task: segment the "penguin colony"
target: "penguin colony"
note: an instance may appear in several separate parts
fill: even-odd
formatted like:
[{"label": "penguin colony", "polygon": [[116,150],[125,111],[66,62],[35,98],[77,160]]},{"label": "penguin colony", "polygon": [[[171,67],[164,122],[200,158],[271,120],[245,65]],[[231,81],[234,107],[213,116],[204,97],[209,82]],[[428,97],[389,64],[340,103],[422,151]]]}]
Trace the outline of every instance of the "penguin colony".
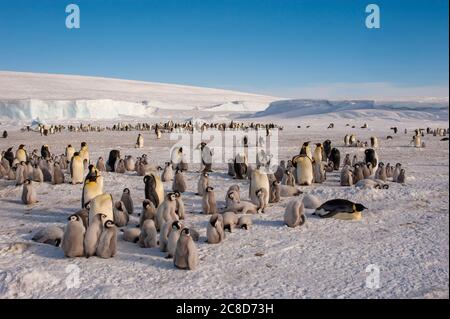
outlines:
[{"label": "penguin colony", "polygon": [[[323,202],[313,195],[303,193],[296,187],[325,182],[327,173],[337,171],[340,175],[340,185],[383,190],[389,189],[389,182],[406,183],[405,171],[401,163],[389,164],[379,160],[376,150],[381,143],[374,135],[369,142],[358,140],[355,134],[344,136],[344,146],[367,148],[361,156],[346,154],[343,158],[330,139],[320,143],[304,142],[296,156],[272,165],[269,154],[258,154],[256,166],[249,164],[245,153],[238,154],[228,165],[228,176],[235,179],[249,179],[248,201],[238,185],[231,186],[226,193],[224,206],[220,208],[214,191],[213,168],[211,163],[202,163],[196,190],[188,190],[184,174],[189,168],[187,163],[183,161],[183,149],[178,147],[163,168],[151,164],[146,154],[135,159],[129,155],[122,157],[119,150],[111,150],[106,161],[100,156],[95,163],[90,157],[88,144],[83,141],[78,148],[67,144],[64,154],[54,155],[47,144],[28,154],[25,145],[20,144],[14,153],[13,146],[0,154],[0,177],[14,181],[16,185],[22,187],[22,202],[26,205],[37,204],[39,183],[70,184],[82,188],[81,209],[69,216],[65,227],[50,226],[37,232],[32,239],[39,242],[61,247],[66,257],[86,257],[113,258],[117,253],[118,234],[122,232],[122,239],[146,248],[158,248],[172,259],[176,268],[193,270],[197,268],[199,261],[197,246],[200,237],[198,230],[186,226],[189,218],[181,195],[187,191],[192,191],[202,199],[202,212],[188,212],[209,215],[206,230],[206,243],[219,244],[226,239],[226,232],[232,233],[238,228],[248,231],[252,226],[252,215],[266,213],[271,206],[279,202],[284,197],[294,197],[287,203],[283,222],[289,227],[300,227],[306,223],[305,209],[314,209],[314,215],[320,218],[335,218],[343,220],[360,220],[366,207],[362,204],[343,199],[333,199]],[[115,201],[112,195],[103,191],[103,176],[105,172],[121,174],[131,172],[143,177],[144,191],[138,225],[130,225],[130,215],[134,214],[135,207],[129,188],[124,188],[120,199]],[[139,124],[133,126],[118,124],[106,130],[155,130],[158,139],[161,133],[176,130],[191,130],[195,128],[190,122],[179,124],[170,121],[153,125]],[[274,124],[261,125],[257,124],[245,125],[231,122],[230,124],[203,124],[200,129],[244,129],[277,128]],[[411,143],[416,148],[426,147],[423,139],[425,132],[434,136],[448,136],[448,129],[433,129],[416,129]],[[42,135],[60,132],[65,129],[72,131],[102,131],[97,127],[79,125],[79,127],[69,126],[38,127]],[[141,149],[144,145],[144,136],[139,134],[134,146]],[[172,190],[167,193],[162,182],[172,183]],[[202,142],[200,146],[202,151],[209,150],[207,144]],[[328,129],[335,128],[332,122]],[[395,135],[398,128],[392,128]]]}]

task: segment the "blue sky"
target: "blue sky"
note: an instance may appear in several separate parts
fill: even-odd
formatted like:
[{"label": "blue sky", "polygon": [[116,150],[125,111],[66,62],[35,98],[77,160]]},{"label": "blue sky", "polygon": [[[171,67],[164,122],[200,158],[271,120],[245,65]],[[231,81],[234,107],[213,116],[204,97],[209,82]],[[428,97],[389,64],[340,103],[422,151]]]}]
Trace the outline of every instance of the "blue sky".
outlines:
[{"label": "blue sky", "polygon": [[[53,0],[1,0],[0,5],[0,69],[4,70],[101,76],[232,89],[291,97],[342,98],[379,98],[417,96],[448,96],[448,0],[391,0],[387,1],[333,0],[160,0],[77,0],[73,1]],[[367,29],[365,25],[365,6],[370,3],[377,3],[381,10],[381,29]],[[81,28],[69,30],[65,26],[65,6],[71,3],[79,4],[81,12]]]}]

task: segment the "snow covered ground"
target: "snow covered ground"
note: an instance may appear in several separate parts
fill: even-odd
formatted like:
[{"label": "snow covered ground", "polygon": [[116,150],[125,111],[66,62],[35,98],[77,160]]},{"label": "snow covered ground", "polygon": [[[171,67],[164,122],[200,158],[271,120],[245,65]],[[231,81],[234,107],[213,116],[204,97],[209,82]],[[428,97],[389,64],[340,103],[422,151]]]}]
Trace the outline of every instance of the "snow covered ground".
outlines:
[{"label": "snow covered ground", "polygon": [[[8,129],[8,139],[0,139],[0,151],[23,143],[29,151],[47,143],[54,154],[62,154],[68,143],[78,146],[83,140],[88,143],[92,160],[107,156],[111,148],[119,149],[122,155],[139,156],[146,152],[152,163],[161,165],[169,159],[169,149],[175,142],[166,134],[158,141],[152,132],[144,132],[145,146],[142,150],[133,148],[138,132],[63,133],[42,137],[37,133],[19,131],[23,126],[38,118],[48,123],[78,124],[83,123],[110,124],[118,122],[144,122],[154,123],[167,120],[272,122],[285,127],[279,134],[279,159],[287,160],[298,153],[303,141],[322,142],[328,138],[340,150],[342,159],[347,152],[362,159],[364,148],[344,147],[343,136],[354,132],[361,141],[377,136],[381,143],[377,151],[382,162],[394,164],[400,162],[406,170],[407,180],[406,186],[391,182],[389,190],[367,190],[339,186],[339,173],[330,173],[325,183],[300,188],[303,192],[314,194],[322,201],[337,198],[346,198],[363,204],[369,208],[358,222],[315,218],[308,209],[306,225],[293,229],[283,226],[283,213],[290,198],[282,198],[280,203],[270,205],[265,214],[253,216],[252,230],[239,230],[227,235],[223,243],[215,245],[205,243],[206,227],[210,216],[201,215],[201,197],[195,195],[199,174],[197,165],[191,165],[187,174],[188,192],[183,195],[187,210],[186,224],[200,231],[201,238],[197,244],[200,260],[198,270],[185,272],[174,268],[172,261],[156,248],[146,249],[125,241],[119,236],[118,255],[112,259],[88,258],[65,259],[61,248],[36,243],[30,240],[37,231],[49,225],[65,225],[68,216],[79,209],[82,187],[66,184],[54,186],[47,183],[36,185],[39,203],[29,206],[22,205],[20,198],[22,189],[12,181],[0,180],[0,298],[316,298],[449,298],[449,143],[431,135],[423,137],[427,148],[417,149],[409,145],[413,128],[448,127],[448,100],[394,103],[367,101],[284,100],[278,98],[237,92],[155,83],[58,75],[0,72],[0,131]],[[130,227],[136,225],[144,196],[143,178],[130,172],[125,174],[104,173],[106,192],[111,192],[117,201],[126,186],[131,190],[136,213],[131,216]],[[249,181],[235,181],[227,175],[225,164],[215,164],[210,178],[221,207],[228,187],[236,183],[241,186],[243,199],[247,199]],[[380,286],[376,289],[367,286],[365,282],[373,278],[367,269],[379,269]],[[80,286],[68,288],[67,283],[78,273]],[[393,126],[400,128],[397,135],[389,128]],[[326,129],[331,121],[335,124],[335,129]],[[165,184],[166,191],[171,190],[171,182]],[[368,129],[360,129],[363,123],[368,123]],[[386,135],[392,135],[394,140],[387,140]]]},{"label": "snow covered ground", "polygon": [[[425,136],[426,148],[418,149],[409,146],[411,132],[405,135],[403,129],[421,127],[448,127],[448,122],[426,117],[426,113],[411,116],[407,113],[377,110],[360,110],[347,113],[331,113],[287,119],[273,116],[257,120],[269,120],[285,126],[279,134],[279,159],[288,159],[297,154],[303,141],[322,142],[329,138],[342,154],[357,154],[362,159],[364,149],[344,147],[343,135],[354,132],[361,141],[377,135],[381,144],[378,150],[380,161],[403,164],[407,175],[407,185],[391,183],[389,190],[366,190],[339,186],[338,173],[329,174],[326,183],[301,188],[302,192],[314,194],[322,201],[334,198],[345,198],[362,203],[369,208],[358,222],[314,218],[307,210],[307,223],[303,227],[292,229],[283,225],[283,212],[290,198],[270,206],[263,215],[254,215],[252,230],[239,230],[227,235],[223,243],[216,245],[204,243],[209,217],[198,213],[201,209],[201,198],[195,195],[198,177],[198,166],[192,166],[187,174],[188,192],[183,195],[187,209],[186,224],[200,230],[201,238],[197,245],[201,262],[196,271],[183,271],[174,268],[172,261],[156,248],[146,249],[125,241],[119,236],[118,255],[112,259],[88,258],[65,259],[60,248],[32,242],[31,237],[41,228],[52,224],[64,226],[68,216],[80,208],[81,186],[41,184],[37,186],[39,203],[28,207],[20,202],[21,187],[15,187],[12,181],[0,180],[0,298],[275,298],[448,298],[449,270],[449,143],[429,135]],[[151,133],[144,133],[145,147],[141,151],[134,148],[137,132],[66,133],[43,137],[36,133],[20,132],[16,126],[10,130],[8,139],[0,139],[0,150],[23,143],[29,151],[47,143],[53,153],[62,153],[67,144],[78,145],[82,140],[88,143],[92,158],[105,157],[112,148],[120,149],[121,153],[136,156],[147,153],[153,163],[161,165],[169,158],[169,148],[173,143],[165,133],[160,141]],[[136,212],[140,212],[144,193],[144,182],[134,173],[121,174],[105,173],[105,192],[111,192],[115,200],[119,199],[123,188],[130,187]],[[221,204],[227,188],[236,183],[241,186],[244,199],[248,194],[248,181],[236,181],[227,176],[225,164],[215,165],[211,178]],[[376,289],[366,287],[369,264],[380,268],[380,287]],[[67,288],[66,283],[71,265],[79,266],[80,285],[76,288]],[[201,111],[191,111],[178,116],[198,118],[204,115]],[[395,136],[389,128],[394,125],[400,128]],[[331,121],[335,123],[335,129],[325,129]],[[133,215],[130,224],[135,225],[139,217]],[[368,130],[358,128],[365,122],[369,124]],[[165,190],[171,190],[171,183],[165,183]],[[386,135],[394,135],[394,140],[386,140]],[[160,114],[152,121],[165,118]],[[347,123],[357,128],[345,127]]]}]

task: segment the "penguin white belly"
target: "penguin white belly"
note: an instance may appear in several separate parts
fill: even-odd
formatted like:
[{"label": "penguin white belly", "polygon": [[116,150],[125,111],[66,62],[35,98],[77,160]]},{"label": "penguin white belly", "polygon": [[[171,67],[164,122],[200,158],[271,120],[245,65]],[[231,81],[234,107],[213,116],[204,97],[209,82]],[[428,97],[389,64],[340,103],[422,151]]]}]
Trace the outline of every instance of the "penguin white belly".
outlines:
[{"label": "penguin white belly", "polygon": [[72,183],[82,183],[84,178],[84,166],[82,162],[80,161],[74,161],[72,164]]},{"label": "penguin white belly", "polygon": [[105,214],[106,216],[105,220],[114,220],[112,195],[107,193],[103,193],[103,194],[97,196],[91,200],[89,211],[89,221],[93,220],[93,217],[97,214]]}]

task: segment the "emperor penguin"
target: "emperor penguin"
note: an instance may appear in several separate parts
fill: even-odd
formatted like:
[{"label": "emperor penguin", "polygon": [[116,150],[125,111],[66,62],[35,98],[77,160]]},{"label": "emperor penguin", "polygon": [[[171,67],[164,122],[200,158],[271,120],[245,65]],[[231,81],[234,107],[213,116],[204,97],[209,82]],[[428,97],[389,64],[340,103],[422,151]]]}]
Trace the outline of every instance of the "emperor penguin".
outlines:
[{"label": "emperor penguin", "polygon": [[397,184],[398,183],[404,184],[406,182],[405,171],[404,169],[401,169],[399,174],[396,180]]},{"label": "emperor penguin", "polygon": [[169,220],[178,220],[178,216],[176,213],[176,197],[175,193],[168,193],[163,203],[157,208],[156,213],[156,217],[155,222],[157,230],[161,230],[161,229],[165,222]]},{"label": "emperor penguin", "polygon": [[141,232],[141,229],[136,227],[132,227],[128,228],[124,228],[126,229],[120,231],[123,231],[123,239],[128,242],[137,243],[138,243]]},{"label": "emperor penguin", "polygon": [[70,163],[71,162],[73,155],[74,157],[75,151],[74,147],[70,144],[66,147],[65,153],[67,160]]},{"label": "emperor penguin", "polygon": [[157,232],[154,221],[153,219],[148,219],[146,220],[145,220],[141,227],[141,232],[139,238],[138,245],[141,247],[146,248],[150,248],[157,247],[158,243],[158,237]]},{"label": "emperor penguin", "polygon": [[200,144],[201,156],[201,171],[204,172],[212,172],[212,159],[213,153],[210,148],[209,148],[205,142],[203,142]]},{"label": "emperor penguin", "polygon": [[42,158],[47,159],[51,157],[51,153],[50,153],[48,145],[43,145],[41,148],[41,154]]},{"label": "emperor penguin", "polygon": [[[34,170],[33,166],[31,162],[28,162],[26,165],[26,178],[32,180],[33,180],[33,176]],[[1,159],[1,155],[0,157]]]},{"label": "emperor penguin", "polygon": [[115,163],[115,167],[114,171],[117,173],[122,174],[126,173],[127,169],[126,171],[125,163],[124,159],[120,159]]},{"label": "emperor penguin", "polygon": [[413,136],[413,139],[411,143],[413,143],[415,148],[421,148],[422,146],[421,138],[420,135],[417,135]]},{"label": "emperor penguin", "polygon": [[99,195],[103,194],[103,184],[101,181],[100,177],[97,175],[92,175],[88,174],[85,179],[82,192],[81,206],[83,208],[94,198]]},{"label": "emperor penguin", "polygon": [[109,154],[108,159],[106,163],[106,167],[107,171],[111,171],[114,172],[116,167],[116,162],[118,162],[121,156],[120,155],[120,151],[115,149],[114,149],[109,152]]},{"label": "emperor penguin", "polygon": [[380,162],[378,166],[378,168],[375,173],[375,178],[383,181],[384,182],[388,181],[387,180],[386,168],[383,162]]},{"label": "emperor penguin", "polygon": [[333,165],[333,169],[337,171],[340,167],[340,160],[341,162],[340,151],[336,148],[332,148],[330,152],[329,159],[332,161]]},{"label": "emperor penguin", "polygon": [[106,165],[104,160],[103,157],[99,157],[96,165],[97,169],[102,172],[106,172]]},{"label": "emperor penguin", "polygon": [[[261,188],[257,190],[255,195],[258,201],[258,206],[257,213],[264,213],[266,207],[269,202],[270,193],[264,188]],[[280,186],[279,184],[278,182],[278,186]]]},{"label": "emperor penguin", "polygon": [[344,138],[344,143],[346,147],[350,146],[350,137],[347,133]]},{"label": "emperor penguin", "polygon": [[180,220],[184,220],[185,218],[185,207],[184,202],[182,198],[181,193],[177,192],[174,192],[176,199],[176,210],[175,212]]},{"label": "emperor penguin", "polygon": [[304,208],[309,209],[315,209],[321,205],[321,204],[318,198],[315,196],[311,194],[305,194],[307,195],[303,196],[302,203],[303,201]]},{"label": "emperor penguin", "polygon": [[167,254],[166,258],[173,258],[175,254],[177,243],[180,237],[182,229],[182,224],[178,221],[172,222],[172,226],[167,240]]},{"label": "emperor penguin", "polygon": [[16,172],[16,186],[19,186],[23,184],[27,178],[26,170],[26,166],[25,162],[21,162],[17,165]]},{"label": "emperor penguin", "polygon": [[314,151],[312,159],[316,162],[318,163],[322,162],[323,156],[323,147],[322,143],[317,143],[315,148]]},{"label": "emperor penguin", "polygon": [[124,161],[126,170],[129,171],[134,171],[135,169],[135,162],[134,158],[130,155],[126,155]]},{"label": "emperor penguin", "polygon": [[217,213],[217,204],[215,195],[214,191],[214,187],[208,186],[205,190],[202,200],[202,206],[203,214],[213,214]]},{"label": "emperor penguin", "polygon": [[84,161],[86,160],[89,165],[89,163],[90,157],[87,143],[82,141],[81,146],[79,153],[80,158],[81,156],[82,161]]},{"label": "emperor penguin", "polygon": [[264,189],[265,194],[267,194],[266,198],[265,199],[265,204],[266,206],[269,202],[270,188],[270,184],[268,176],[263,170],[262,168],[259,168],[252,170],[251,178],[249,188],[249,197],[251,201],[252,202],[256,205],[259,205],[259,199],[257,194],[257,190]]},{"label": "emperor penguin", "polygon": [[95,197],[90,201],[88,205],[89,213],[89,224],[90,224],[96,214],[102,214],[106,215],[105,221],[106,220],[114,220],[114,218],[113,207],[114,207],[112,195],[108,193],[104,193]]},{"label": "emperor penguin", "polygon": [[233,165],[236,179],[245,179],[248,175],[248,161],[247,156],[243,153],[239,153],[235,156]]},{"label": "emperor penguin", "polygon": [[371,164],[370,162],[366,164],[362,163],[361,163],[363,175],[363,178],[365,179],[369,178],[372,175]]},{"label": "emperor penguin", "polygon": [[153,173],[149,173],[151,174],[145,176],[143,180],[145,184],[145,198],[148,199],[154,204],[155,208],[159,208],[158,207],[164,200],[165,195],[164,192],[164,187],[159,176]]},{"label": "emperor penguin", "polygon": [[165,252],[167,252],[167,248],[168,240],[170,233],[172,229],[175,225],[179,225],[175,227],[181,227],[181,223],[177,220],[167,220],[162,226],[159,235],[159,245],[160,251]]},{"label": "emperor penguin", "polygon": [[104,224],[103,230],[100,237],[98,245],[96,251],[97,256],[105,259],[114,257],[117,252],[117,228],[112,220],[107,220]]},{"label": "emperor penguin", "polygon": [[62,239],[64,232],[63,228],[62,228],[58,226],[51,225],[47,227],[38,231],[32,238],[33,241],[40,243],[48,244],[54,246],[59,247],[62,241]]},{"label": "emperor penguin", "polygon": [[161,180],[164,182],[168,182],[173,180],[174,174],[171,163],[166,161],[164,169],[161,176]]},{"label": "emperor penguin", "polygon": [[61,246],[64,252],[65,256],[72,258],[77,257],[82,257],[84,254],[84,244],[85,228],[82,221],[80,217],[76,215],[72,215],[67,219],[69,220],[67,224],[64,229],[64,233]]},{"label": "emperor penguin", "polygon": [[155,129],[156,138],[159,139],[161,138],[161,131],[157,125]]},{"label": "emperor penguin", "polygon": [[353,172],[353,182],[354,184],[361,180],[365,179],[364,178],[363,170],[360,164],[355,164]]},{"label": "emperor penguin", "polygon": [[128,213],[128,214],[132,215],[134,211],[134,207],[132,198],[130,192],[129,188],[125,188],[122,193],[122,195],[120,201],[123,202]]},{"label": "emperor penguin", "polygon": [[207,229],[207,242],[210,244],[217,244],[221,242],[224,238],[225,237],[223,223],[223,216],[217,213],[212,215],[208,224]]},{"label": "emperor penguin", "polygon": [[22,192],[22,202],[27,205],[33,204],[37,202],[37,196],[36,191],[33,186],[32,182],[28,179],[24,181]]},{"label": "emperor penguin", "polygon": [[378,146],[378,138],[373,136],[371,138],[370,136],[371,147],[373,148],[377,148]]},{"label": "emperor penguin", "polygon": [[225,199],[225,204],[228,208],[228,206],[235,202],[240,202],[240,188],[238,184],[230,186],[226,194]]},{"label": "emperor penguin", "polygon": [[65,178],[64,174],[61,169],[59,163],[55,162],[57,163],[54,163],[53,176],[53,184],[62,184],[65,182]]},{"label": "emperor penguin", "polygon": [[290,170],[286,170],[284,173],[283,177],[281,181],[281,184],[284,185],[295,186],[295,180],[294,176]]},{"label": "emperor penguin", "polygon": [[137,141],[135,145],[136,148],[143,148],[144,146],[144,139],[142,135],[140,134],[138,134]]},{"label": "emperor penguin", "polygon": [[378,156],[375,150],[373,149],[366,149],[365,152],[365,162],[366,164],[370,162],[372,165],[372,169],[376,170],[378,166]]},{"label": "emperor penguin", "polygon": [[183,158],[183,148],[181,147],[174,147],[171,152],[171,161],[172,167],[173,169],[177,169]]},{"label": "emperor penguin", "polygon": [[311,157],[309,157],[305,155],[300,155],[296,157],[293,160],[294,165],[296,165],[296,169],[297,183],[300,185],[312,185],[314,179],[312,162],[310,158]]},{"label": "emperor penguin", "polygon": [[311,148],[309,144],[310,144],[310,141],[306,142],[304,142],[301,148],[300,155],[305,155],[311,159],[313,158]]},{"label": "emperor penguin", "polygon": [[204,193],[206,188],[209,186],[209,174],[206,172],[202,172],[200,175],[200,176],[197,187],[197,191],[196,195],[204,196],[203,195]]},{"label": "emperor penguin", "polygon": [[43,173],[40,167],[36,164],[34,164],[33,173],[33,181],[41,183],[44,182],[44,178]]},{"label": "emperor penguin", "polygon": [[15,158],[20,162],[26,162],[28,158],[27,153],[25,149],[25,145],[21,144],[22,145],[19,145],[18,149],[17,149]]},{"label": "emperor penguin", "polygon": [[324,162],[320,162],[314,161],[313,164],[313,169],[314,183],[321,183],[325,182],[326,178],[326,174],[325,169]]},{"label": "emperor penguin", "polygon": [[356,154],[354,154],[352,161],[351,166],[356,166],[354,165],[358,164],[359,160],[358,162],[358,158]]},{"label": "emperor penguin", "polygon": [[351,186],[354,184],[353,179],[353,174],[348,165],[345,165],[341,171],[340,178],[340,185],[343,186]]},{"label": "emperor penguin", "polygon": [[181,269],[196,270],[198,263],[198,254],[197,249],[193,240],[191,236],[189,228],[184,228],[181,232],[180,237],[177,243],[174,258],[174,266]]},{"label": "emperor penguin", "polygon": [[332,148],[331,146],[332,144],[331,140],[327,139],[322,143],[323,147],[323,152],[322,159],[323,161],[327,161],[330,157]]},{"label": "emperor penguin", "polygon": [[118,201],[114,203],[113,214],[113,220],[117,227],[123,227],[127,225],[129,221],[129,216],[125,206],[123,202],[122,201]]},{"label": "emperor penguin", "polygon": [[228,170],[227,174],[232,177],[235,177],[236,175],[234,168],[234,166],[233,162],[229,161],[227,165],[228,165]]},{"label": "emperor penguin", "polygon": [[351,166],[350,154],[346,154],[346,155],[343,162],[343,166]]},{"label": "emperor penguin", "polygon": [[351,134],[349,140],[349,142],[350,146],[354,146],[356,143],[356,136],[355,134]]},{"label": "emperor penguin", "polygon": [[352,202],[348,200],[342,199],[334,199],[326,202],[317,208],[313,214],[318,216],[322,218],[327,218],[332,217],[337,219],[346,220],[360,220],[362,216],[361,213],[363,210],[367,209],[364,205],[357,203]]},{"label": "emperor penguin", "polygon": [[250,227],[252,224],[252,218],[248,215],[243,215],[239,217],[239,219],[238,224],[239,228],[247,230],[251,228]]},{"label": "emperor penguin", "polygon": [[72,182],[73,185],[81,183],[83,183],[84,175],[84,166],[82,157],[80,156],[78,152],[75,152],[72,158],[70,165],[70,171]]},{"label": "emperor penguin", "polygon": [[155,220],[156,218],[156,209],[154,205],[150,200],[147,199],[143,201],[142,207],[142,211],[140,215],[140,220],[139,225],[141,229],[143,225],[146,220],[150,219]]},{"label": "emperor penguin", "polygon": [[290,202],[288,204],[285,211],[284,216],[284,222],[288,227],[292,227],[293,228],[299,226],[301,226],[306,222],[306,218],[304,214],[304,205],[302,201],[298,199]]},{"label": "emperor penguin", "polygon": [[400,174],[402,168],[400,167],[403,166],[399,163],[398,162],[395,166],[393,174],[393,178],[392,176],[394,182],[397,182],[398,177]]},{"label": "emperor penguin", "polygon": [[85,256],[88,258],[95,255],[96,251],[103,228],[104,222],[107,215],[101,214],[95,215],[87,228],[84,239],[84,244]]},{"label": "emperor penguin", "polygon": [[239,220],[239,218],[235,212],[226,212],[222,214],[223,218],[223,221],[224,231],[228,230],[231,233],[238,224]]},{"label": "emperor penguin", "polygon": [[283,197],[289,197],[298,196],[303,193],[300,190],[293,186],[283,185],[279,185],[280,187],[280,196]]},{"label": "emperor penguin", "polygon": [[186,183],[184,176],[184,174],[181,170],[177,169],[174,177],[172,188],[173,191],[177,191],[181,193],[183,193],[185,192],[187,188]]}]

